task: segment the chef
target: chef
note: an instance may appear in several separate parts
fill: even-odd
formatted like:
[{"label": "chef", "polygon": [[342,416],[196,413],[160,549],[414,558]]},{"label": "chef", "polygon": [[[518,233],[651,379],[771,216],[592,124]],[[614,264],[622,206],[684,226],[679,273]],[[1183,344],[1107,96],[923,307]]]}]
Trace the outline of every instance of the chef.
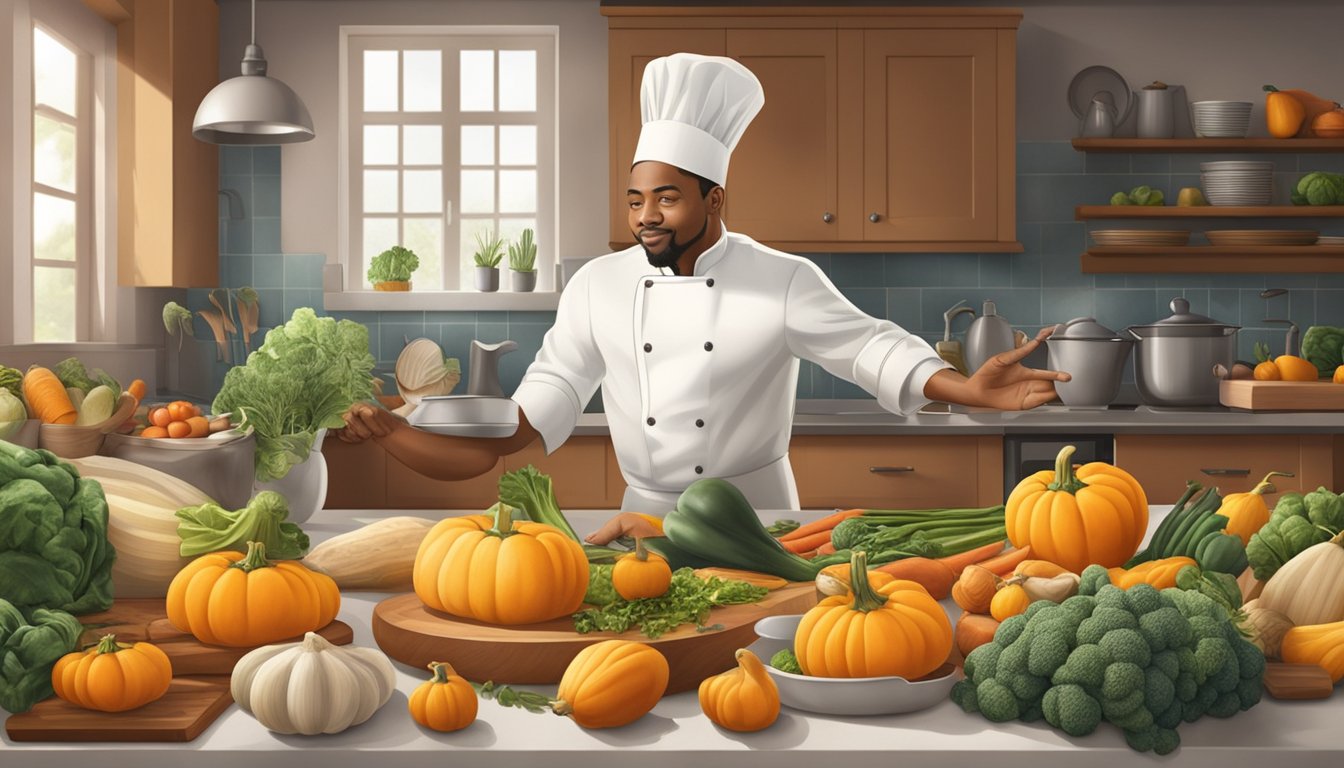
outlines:
[{"label": "chef", "polygon": [[891,413],[908,414],[933,400],[1014,410],[1032,408],[1055,398],[1054,381],[1068,381],[1067,373],[1027,369],[1019,363],[1050,333],[1048,328],[1018,349],[998,355],[967,379],[941,360],[927,342],[886,320],[869,317],[847,300],[812,261],[765,247],[743,235],[726,231],[721,219],[730,154],[765,100],[760,83],[747,68],[732,59],[680,53],[649,62],[641,86],[642,129],[627,183],[628,224],[639,245],[589,261],[565,286],[553,325],[512,398],[519,406],[519,428],[511,438],[488,439],[430,435],[369,404],[356,404],[346,416],[347,427],[338,434],[349,442],[375,437],[395,457],[428,477],[459,480],[492,470],[500,457],[540,439],[549,454],[566,441],[599,385],[614,448],[627,486],[622,511],[588,540],[601,544],[622,534],[654,534],[646,520],[631,511],[665,513],[690,483],[709,476],[728,479],[759,509],[798,509],[799,502],[788,454],[800,358],[810,360],[837,377],[857,383]]}]

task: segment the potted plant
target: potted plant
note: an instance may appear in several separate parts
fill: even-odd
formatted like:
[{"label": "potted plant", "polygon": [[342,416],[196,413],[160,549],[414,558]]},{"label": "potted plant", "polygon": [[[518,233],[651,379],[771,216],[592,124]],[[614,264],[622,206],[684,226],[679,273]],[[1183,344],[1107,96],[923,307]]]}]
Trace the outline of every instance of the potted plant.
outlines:
[{"label": "potted plant", "polygon": [[511,290],[517,292],[529,292],[535,290],[537,274],[535,267],[535,260],[537,248],[533,239],[534,233],[531,227],[523,230],[518,242],[509,245],[509,255]]},{"label": "potted plant", "polygon": [[374,257],[367,271],[367,278],[376,291],[409,291],[411,287],[411,275],[419,266],[418,256],[411,250],[398,245],[390,248]]},{"label": "potted plant", "polygon": [[484,292],[490,292],[497,291],[499,287],[499,272],[498,265],[502,258],[503,239],[496,236],[482,232],[477,232],[475,236],[477,249],[474,255],[477,289]]}]

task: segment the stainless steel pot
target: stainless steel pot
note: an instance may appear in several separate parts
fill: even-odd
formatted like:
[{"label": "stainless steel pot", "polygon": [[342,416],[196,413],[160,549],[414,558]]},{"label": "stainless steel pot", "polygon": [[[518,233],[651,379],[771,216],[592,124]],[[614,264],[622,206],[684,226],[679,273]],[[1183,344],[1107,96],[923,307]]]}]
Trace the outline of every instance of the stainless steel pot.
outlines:
[{"label": "stainless steel pot", "polygon": [[1134,343],[1100,324],[1092,317],[1081,317],[1058,325],[1046,342],[1048,350],[1048,369],[1068,372],[1071,376],[1070,382],[1055,382],[1055,389],[1063,404],[1071,406],[1106,406],[1116,397],[1125,363]]},{"label": "stainless steel pot", "polygon": [[1170,407],[1215,406],[1219,404],[1219,379],[1212,373],[1216,364],[1229,370],[1233,367],[1236,350],[1236,334],[1240,327],[1222,323],[1202,315],[1191,313],[1187,299],[1176,297],[1171,302],[1172,315],[1151,325],[1129,327],[1125,331],[1137,341],[1135,349],[1135,369],[1136,383],[1141,399],[1145,404]]}]

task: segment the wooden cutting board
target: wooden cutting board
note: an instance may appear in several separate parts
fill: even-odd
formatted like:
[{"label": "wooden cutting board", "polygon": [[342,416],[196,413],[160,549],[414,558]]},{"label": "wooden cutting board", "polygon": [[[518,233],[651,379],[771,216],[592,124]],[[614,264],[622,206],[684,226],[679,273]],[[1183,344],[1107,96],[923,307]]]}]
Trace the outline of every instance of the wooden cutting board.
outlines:
[{"label": "wooden cutting board", "polygon": [[1255,411],[1329,411],[1344,410],[1344,384],[1335,384],[1327,380],[1312,382],[1260,381],[1242,379],[1225,379],[1220,382],[1220,402],[1225,406]]},{"label": "wooden cutting board", "polygon": [[1333,694],[1334,684],[1328,672],[1318,665],[1275,662],[1267,662],[1264,677],[1264,688],[1271,697],[1278,699],[1315,699],[1328,698]]},{"label": "wooden cutting board", "polygon": [[[121,643],[152,642],[165,652],[172,664],[174,677],[166,696],[143,707],[125,713],[105,713],[86,710],[54,697],[37,704],[30,712],[10,716],[5,722],[6,733],[16,741],[66,741],[179,742],[195,740],[232,702],[229,690],[229,677],[236,662],[252,648],[233,648],[207,645],[173,627],[167,618],[164,599],[118,599],[109,611],[79,616],[86,629],[79,641],[81,649],[112,632]],[[317,632],[333,644],[341,645],[353,642],[352,627],[337,620]]]},{"label": "wooden cutting board", "polygon": [[735,665],[734,652],[755,642],[754,622],[771,615],[801,613],[818,602],[813,582],[804,582],[774,590],[756,604],[726,606],[713,609],[706,625],[723,625],[723,630],[697,632],[694,625],[687,624],[652,641],[635,628],[619,635],[611,632],[576,633],[568,616],[539,624],[505,627],[459,618],[427,608],[413,592],[382,600],[373,610],[372,629],[377,644],[392,658],[416,668],[424,668],[432,661],[448,661],[460,675],[474,682],[490,681],[513,684],[554,684],[560,680],[566,667],[583,647],[617,637],[647,643],[665,655],[670,667],[668,694],[696,689],[702,680]]}]

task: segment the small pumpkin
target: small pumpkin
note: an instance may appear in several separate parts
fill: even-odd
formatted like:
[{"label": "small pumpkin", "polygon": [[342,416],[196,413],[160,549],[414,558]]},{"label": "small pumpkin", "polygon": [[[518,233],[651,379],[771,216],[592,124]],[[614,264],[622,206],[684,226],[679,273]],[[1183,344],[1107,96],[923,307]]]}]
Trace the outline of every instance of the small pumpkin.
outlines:
[{"label": "small pumpkin", "polygon": [[1314,118],[1311,123],[1312,132],[1317,136],[1324,138],[1337,138],[1344,137],[1344,109],[1336,109],[1324,112]]},{"label": "small pumpkin", "polygon": [[1176,575],[1184,566],[1197,566],[1196,559],[1183,556],[1175,556],[1145,562],[1128,569],[1117,567],[1108,569],[1111,583],[1125,591],[1139,584],[1147,584],[1158,590],[1176,587]]},{"label": "small pumpkin", "polygon": [[1280,655],[1285,662],[1314,664],[1326,670],[1336,684],[1344,677],[1344,620],[1322,624],[1296,626],[1284,632],[1280,649]]},{"label": "small pumpkin", "polygon": [[431,662],[428,666],[433,674],[431,679],[420,684],[412,693],[408,702],[408,709],[414,721],[435,731],[448,732],[459,730],[471,724],[477,718],[478,704],[476,692],[469,682],[456,674],[451,665],[445,662]]},{"label": "small pumpkin", "polygon": [[1337,101],[1322,98],[1302,89],[1284,89],[1279,92],[1293,96],[1304,106],[1305,115],[1302,125],[1297,134],[1298,138],[1305,138],[1315,136],[1313,129],[1313,124],[1316,118],[1323,113],[1341,108]]},{"label": "small pumpkin", "polygon": [[312,735],[320,733],[337,733],[366,721],[389,700],[395,687],[395,670],[386,656],[377,649],[334,645],[319,635],[309,631],[299,642],[263,646],[244,655],[234,667],[230,682],[231,694],[242,710],[254,716],[266,728],[279,733]]},{"label": "small pumpkin", "polygon": [[327,625],[335,618],[340,606],[340,590],[330,577],[310,570],[297,561],[267,561],[263,542],[249,542],[247,552],[221,551],[200,556],[179,571],[169,586],[166,602],[168,618],[175,628],[191,634],[203,643],[235,647],[251,647],[299,636]]},{"label": "small pumpkin", "polygon": [[991,602],[1004,582],[997,574],[982,566],[973,564],[966,567],[951,590],[954,602],[964,610],[974,614],[989,614]]},{"label": "small pumpkin", "polygon": [[759,658],[749,650],[739,648],[734,655],[739,666],[707,679],[699,685],[698,694],[701,709],[710,720],[721,727],[737,732],[754,732],[769,727],[777,720],[781,706],[778,688]]},{"label": "small pumpkin", "polygon": [[137,642],[132,645],[118,644],[113,633],[102,637],[97,645],[87,650],[69,653],[58,659],[52,669],[52,687],[57,697],[83,708],[108,712],[121,712],[137,708],[157,700],[167,692],[172,678],[171,661],[161,649],[149,642]]},{"label": "small pumpkin", "polygon": [[1290,138],[1295,136],[1301,128],[1306,117],[1305,106],[1295,96],[1280,91],[1272,85],[1266,85],[1262,88],[1267,92],[1265,109],[1268,132],[1275,138]]},{"label": "small pumpkin", "polygon": [[992,641],[1000,622],[991,616],[963,611],[955,626],[955,638],[957,647],[963,658],[967,656],[976,648]]},{"label": "small pumpkin", "polygon": [[851,594],[827,597],[803,615],[795,634],[794,651],[804,675],[844,678],[883,676],[900,676],[912,680],[928,674],[944,663],[953,645],[952,625],[940,604],[917,582],[897,579],[877,587],[864,576],[867,572],[867,554],[856,551],[851,558]]},{"label": "small pumpkin", "polygon": [[1030,605],[1032,601],[1028,594],[1021,584],[1009,584],[997,591],[991,602],[990,609],[990,615],[1000,623],[1007,619],[1025,612]]},{"label": "small pumpkin", "polygon": [[1075,469],[1070,461],[1076,447],[1068,444],[1057,455],[1054,470],[1038,471],[1019,482],[1005,503],[1005,524],[1010,542],[1017,548],[1030,546],[1035,555],[1077,573],[1094,562],[1108,568],[1121,565],[1137,551],[1146,531],[1148,520],[1148,502],[1142,487],[1129,472],[1104,462],[1091,462]]},{"label": "small pumpkin", "polygon": [[1263,498],[1263,494],[1278,492],[1271,480],[1273,476],[1294,477],[1293,472],[1269,472],[1250,492],[1230,494],[1224,497],[1217,513],[1229,519],[1224,533],[1238,536],[1244,545],[1249,543],[1251,536],[1269,521],[1270,511]]},{"label": "small pumpkin", "polygon": [[1344,621],[1344,531],[1327,541],[1313,545],[1295,555],[1267,581],[1259,598],[1259,606],[1277,611],[1285,616],[1296,626],[1323,624]]},{"label": "small pumpkin", "polygon": [[569,716],[582,727],[591,729],[623,726],[640,718],[652,710],[665,692],[670,673],[668,662],[662,654],[647,644],[615,639],[592,644],[583,649],[566,668],[558,687],[557,698],[551,705],[556,714]]},{"label": "small pumpkin", "polygon": [[667,560],[658,554],[651,553],[644,547],[643,538],[637,538],[635,551],[620,557],[614,566],[611,576],[614,589],[625,600],[660,597],[666,593],[671,583],[672,573]]},{"label": "small pumpkin", "polygon": [[546,524],[512,520],[512,508],[500,502],[494,506],[494,516],[472,515],[442,519],[426,534],[417,551],[413,573],[414,590],[424,604],[433,609],[491,624],[510,625],[537,623],[577,612],[588,586],[589,572],[587,559],[580,544],[556,528]]}]

